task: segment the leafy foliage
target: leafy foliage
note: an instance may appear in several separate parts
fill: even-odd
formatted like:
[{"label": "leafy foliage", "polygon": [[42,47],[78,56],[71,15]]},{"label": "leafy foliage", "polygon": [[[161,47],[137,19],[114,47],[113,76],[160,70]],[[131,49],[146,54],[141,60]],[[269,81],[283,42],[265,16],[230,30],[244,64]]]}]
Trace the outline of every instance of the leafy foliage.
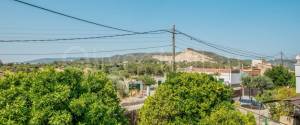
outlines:
[{"label": "leafy foliage", "polygon": [[286,68],[280,65],[281,66],[276,66],[271,69],[270,69],[265,72],[265,76],[266,76],[272,79],[273,82],[275,86],[295,86],[294,74],[292,73]]},{"label": "leafy foliage", "polygon": [[224,105],[219,107],[211,113],[211,115],[204,120],[205,121],[200,124],[205,125],[256,125],[255,117],[251,114],[244,115],[240,112],[239,111],[235,111],[232,107],[233,106],[228,105]]},{"label": "leafy foliage", "polygon": [[119,102],[114,88],[111,81],[107,78],[105,74],[101,72],[89,72],[86,74],[79,70],[73,69],[67,69],[63,71],[57,71],[53,69],[45,69],[45,70],[29,73],[6,73],[4,77],[0,81],[0,124],[51,124],[55,125],[68,124],[126,124],[127,120],[123,114],[124,110],[119,106]]},{"label": "leafy foliage", "polygon": [[[175,73],[169,75],[166,82],[160,85],[153,96],[148,97],[139,113],[141,125],[158,124],[194,124],[205,123],[206,119],[209,121],[214,118],[207,118],[219,107],[223,105],[230,106],[230,99],[232,94],[232,90],[216,80],[212,76],[204,74],[192,73]],[[217,114],[213,116],[211,117],[217,116]]]},{"label": "leafy foliage", "polygon": [[242,85],[247,87],[250,88],[254,87],[252,83],[252,77],[248,76],[244,76],[246,77],[242,77]]},{"label": "leafy foliage", "polygon": [[145,85],[152,85],[156,83],[155,79],[150,76],[146,75],[142,76],[141,75],[138,79],[142,81]]},{"label": "leafy foliage", "polygon": [[263,93],[263,90],[272,88],[273,87],[273,83],[271,79],[265,76],[257,76],[253,78],[252,78],[251,82],[253,85],[253,87],[258,89],[262,92],[260,93]]},{"label": "leafy foliage", "polygon": [[248,88],[248,93],[249,91],[248,95],[250,99],[251,94],[251,90],[254,86],[252,83],[252,77],[248,76],[244,76],[246,77],[242,77],[242,85]]},{"label": "leafy foliage", "polygon": [[[272,103],[266,103],[266,104],[269,108],[270,113],[272,118],[278,120],[279,120],[280,116],[291,116],[293,113],[293,106],[283,100],[288,99],[297,96],[295,89],[296,88],[280,87],[272,90],[268,90],[266,91],[262,94],[257,96],[256,99],[262,102],[274,102]],[[275,102],[272,101],[276,100],[275,101]]]},{"label": "leafy foliage", "polygon": [[264,90],[269,89],[273,87],[273,83],[271,79],[265,76],[254,76],[256,77],[244,76],[246,77],[242,77],[242,85],[248,88],[249,92],[249,98],[251,98],[251,92],[252,92],[251,90],[255,88],[259,90],[261,92],[258,94],[263,94],[264,92]]}]

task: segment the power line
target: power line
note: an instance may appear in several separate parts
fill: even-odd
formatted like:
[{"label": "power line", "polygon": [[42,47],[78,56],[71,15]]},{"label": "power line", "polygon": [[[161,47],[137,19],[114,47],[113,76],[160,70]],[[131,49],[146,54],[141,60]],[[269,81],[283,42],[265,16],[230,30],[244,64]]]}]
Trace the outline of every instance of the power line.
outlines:
[{"label": "power line", "polygon": [[6,26],[0,26],[1,29],[10,30],[8,31],[16,30],[20,31],[21,30],[38,31],[57,31],[55,32],[60,31],[73,31],[71,32],[78,31],[94,31],[101,32],[99,31],[104,32],[116,32],[116,30],[112,29],[99,29],[98,27],[82,28],[82,27],[80,28],[76,27],[78,28],[72,27],[73,28],[68,27],[70,28],[54,27],[43,27],[46,25],[40,25],[39,27],[35,27],[31,25],[30,27],[30,25],[26,25],[26,27],[22,27]]},{"label": "power line", "polygon": [[199,43],[204,44],[215,49],[225,52],[230,54],[239,56],[244,57],[251,58],[255,57],[253,58],[259,58],[263,56],[256,56],[259,54],[255,55],[248,52],[246,52],[242,50],[232,48],[228,47],[226,47],[219,45],[211,43],[196,39],[196,40],[194,39],[196,38],[192,38],[191,40],[195,40],[195,41]]},{"label": "power line", "polygon": [[227,53],[240,56],[245,57],[251,57],[251,58],[254,56],[245,55],[232,52],[225,49],[220,48],[210,44],[210,43],[205,42],[201,40],[199,40],[191,36],[184,33],[180,32],[180,34],[184,34],[183,35],[188,37],[192,39],[190,40],[193,40],[199,43],[206,45],[215,49],[220,50]]},{"label": "power line", "polygon": [[11,55],[23,56],[30,55],[28,56],[37,55],[64,55],[79,54],[84,54],[99,53],[113,52],[128,51],[141,50],[148,49],[161,48],[165,47],[169,47],[172,45],[163,45],[161,46],[152,46],[148,47],[136,48],[124,49],[108,50],[93,51],[83,52],[73,52],[57,53],[0,53],[0,55],[9,55],[13,56]]},{"label": "power line", "polygon": [[[59,33],[47,32],[43,33],[37,32],[36,33],[32,32],[25,32],[27,33],[23,32],[24,33],[20,32],[16,32],[2,33],[0,31],[0,36],[11,37],[29,37],[36,36],[34,37],[39,36],[88,36],[86,35],[91,36],[112,35],[116,35],[116,33]],[[162,31],[161,33],[151,33],[151,35],[164,35]],[[145,37],[140,37],[143,38],[156,38],[152,36],[143,36]],[[158,36],[155,37],[158,38]]]},{"label": "power line", "polygon": [[[187,43],[184,43],[184,42],[188,42],[182,39],[179,38],[181,41],[184,41],[184,42],[181,42],[179,41],[179,43],[186,46],[189,46],[189,47],[195,47],[195,45],[187,44]],[[253,58],[253,56],[250,56],[248,55],[249,56],[239,55],[243,57],[247,57],[247,58]],[[220,50],[220,49],[217,49],[217,50]],[[232,54],[232,53],[229,53],[229,54]],[[233,55],[236,55],[236,54],[233,54]],[[222,52],[223,50],[221,50]],[[211,46],[208,46],[211,47]],[[202,44],[202,43],[201,43]],[[214,44],[215,45],[215,44]],[[216,45],[217,46],[217,45]],[[216,49],[216,48],[215,48]],[[216,52],[215,53],[216,53]],[[228,52],[227,52],[228,53]],[[255,57],[256,57],[256,56]]]},{"label": "power line", "polygon": [[263,57],[266,58],[270,58],[270,56],[264,56],[256,54],[251,53],[253,54],[248,53],[250,52],[246,53],[246,52],[242,50],[238,50],[236,49],[234,50],[233,48],[223,47],[219,45],[203,41],[196,38],[192,36],[185,33],[181,32],[177,30],[178,34],[180,34],[189,38],[192,40],[196,41],[197,42],[208,46],[221,51],[234,55],[241,56],[241,57],[245,57],[254,58],[252,57],[259,58]]},{"label": "power line", "polygon": [[93,33],[95,34],[89,33],[39,33],[41,32],[34,33],[30,32],[32,33],[26,32],[27,33],[22,32],[24,33],[20,32],[15,32],[1,33],[0,31],[0,35],[6,35],[4,36],[11,35],[17,35],[26,36],[24,35],[29,36],[44,35],[66,35],[64,36],[73,35],[77,35],[75,36],[82,35],[115,35],[111,33],[112,34]]},{"label": "power line", "polygon": [[265,54],[260,54],[258,53],[245,50],[237,49],[238,48],[227,47],[215,44],[212,45],[220,46],[219,47],[227,49],[238,52],[239,53],[240,53],[253,56],[253,57],[264,58],[275,58],[273,56],[263,55]]},{"label": "power line", "polygon": [[76,17],[66,14],[60,12],[45,8],[41,6],[36,5],[26,2],[19,0],[13,0],[16,2],[32,7],[42,10],[58,15],[66,17],[72,19],[83,22],[99,26],[111,29],[127,32],[132,33],[139,33],[134,31],[133,31],[120,28],[110,26],[98,23],[91,21]]},{"label": "power line", "polygon": [[[188,44],[180,41],[177,41],[177,43],[178,43],[185,46],[185,47],[192,48],[190,47],[195,47],[195,45]],[[218,52],[211,52],[217,55],[214,56],[218,55],[221,56],[222,56],[228,59],[235,59],[230,57],[229,57]],[[210,51],[202,50],[196,50],[202,52],[203,55],[203,52],[208,52]],[[185,50],[184,48],[176,46],[176,47],[180,49]],[[198,49],[200,48],[196,48],[194,49]],[[239,58],[238,60],[240,60]]]},{"label": "power line", "polygon": [[116,37],[129,36],[145,34],[149,34],[156,33],[166,32],[166,30],[153,30],[155,31],[151,31],[136,33],[123,34],[107,35],[103,36],[87,37],[83,37],[67,38],[61,38],[45,39],[35,39],[19,40],[0,40],[0,44],[2,42],[38,42],[55,41],[64,41],[81,40],[93,39],[110,38]]}]

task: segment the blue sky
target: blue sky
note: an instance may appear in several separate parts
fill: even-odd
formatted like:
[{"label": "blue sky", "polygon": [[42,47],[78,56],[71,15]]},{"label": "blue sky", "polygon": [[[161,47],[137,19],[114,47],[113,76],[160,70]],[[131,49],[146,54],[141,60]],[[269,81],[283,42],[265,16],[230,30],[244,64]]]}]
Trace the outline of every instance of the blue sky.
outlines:
[{"label": "blue sky", "polygon": [[[282,50],[288,56],[293,56],[300,52],[300,0],[196,0],[87,0],[23,0],[31,3],[96,22],[108,25],[136,31],[144,31],[170,28],[175,23],[178,30],[188,33],[200,39],[212,42],[218,44],[244,50],[248,50],[269,55],[276,55]],[[116,31],[76,21],[49,13],[14,2],[11,0],[1,0],[0,9],[0,40],[19,39],[41,39],[54,38],[81,37],[112,34],[119,34],[125,32]],[[171,36],[165,33],[160,35],[152,35],[107,39],[39,43],[0,43],[0,53],[42,53],[63,52],[108,50],[133,48],[153,46],[170,44]],[[64,55],[42,56],[8,56],[0,55],[0,59],[5,62],[17,62],[41,58],[45,58],[85,56],[94,57],[108,56],[118,54],[129,53],[127,52],[117,52],[113,53],[103,53],[88,55]],[[215,50],[188,40],[182,41],[183,37],[178,36],[178,42],[190,42],[188,46],[178,44],[180,48],[190,47],[213,51]],[[142,50],[146,52],[155,51],[163,52],[170,51],[172,48],[159,48],[161,49]]]}]

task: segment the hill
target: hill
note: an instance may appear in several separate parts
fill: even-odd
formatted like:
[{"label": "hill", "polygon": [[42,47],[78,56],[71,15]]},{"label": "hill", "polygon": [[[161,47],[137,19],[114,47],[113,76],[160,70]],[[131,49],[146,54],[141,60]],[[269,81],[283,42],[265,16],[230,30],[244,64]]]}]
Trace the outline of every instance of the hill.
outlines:
[{"label": "hill", "polygon": [[[164,53],[154,52],[152,53],[132,53],[121,55],[115,55],[110,57],[96,58],[71,57],[69,58],[45,58],[29,61],[24,62],[24,63],[37,64],[47,64],[57,62],[70,62],[74,61],[76,62],[80,61],[91,62],[103,62],[101,61],[112,63],[118,63],[126,61],[131,62],[137,62],[140,60],[155,60],[165,62],[171,62],[172,58],[172,54],[170,53]],[[237,59],[231,58],[230,58],[216,54],[212,52],[205,51],[201,51],[190,48],[188,48],[182,52],[177,52],[176,55],[176,61],[179,63],[196,63],[194,62],[201,63],[205,63],[220,64],[225,65],[230,63],[232,65],[236,65],[239,63]],[[250,64],[250,60],[238,60],[246,64]]]},{"label": "hill", "polygon": [[[188,48],[182,52],[176,54],[175,61],[178,62],[200,62],[205,63],[203,62],[215,63],[219,62],[221,60],[225,60],[229,59],[229,58],[216,54],[212,52],[205,51],[201,51],[190,48]],[[152,57],[161,61],[167,62],[171,62],[172,60],[172,56],[170,55],[153,55]]]},{"label": "hill", "polygon": [[73,61],[78,60],[81,58],[79,57],[71,57],[67,58],[42,58],[34,60],[26,61],[22,63],[38,64],[48,64],[60,61]]}]

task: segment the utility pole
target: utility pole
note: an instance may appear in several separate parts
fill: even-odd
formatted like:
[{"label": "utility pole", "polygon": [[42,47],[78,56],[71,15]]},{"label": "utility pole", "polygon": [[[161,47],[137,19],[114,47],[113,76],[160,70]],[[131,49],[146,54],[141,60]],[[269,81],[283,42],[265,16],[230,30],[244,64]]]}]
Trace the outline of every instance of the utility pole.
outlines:
[{"label": "utility pole", "polygon": [[176,57],[175,52],[175,46],[176,48],[175,43],[175,31],[176,33],[175,25],[173,25],[172,32],[172,71],[175,72],[176,71],[175,67],[176,69],[175,62],[175,55]]},{"label": "utility pole", "polygon": [[281,66],[283,66],[283,52],[281,50],[280,54]]}]

